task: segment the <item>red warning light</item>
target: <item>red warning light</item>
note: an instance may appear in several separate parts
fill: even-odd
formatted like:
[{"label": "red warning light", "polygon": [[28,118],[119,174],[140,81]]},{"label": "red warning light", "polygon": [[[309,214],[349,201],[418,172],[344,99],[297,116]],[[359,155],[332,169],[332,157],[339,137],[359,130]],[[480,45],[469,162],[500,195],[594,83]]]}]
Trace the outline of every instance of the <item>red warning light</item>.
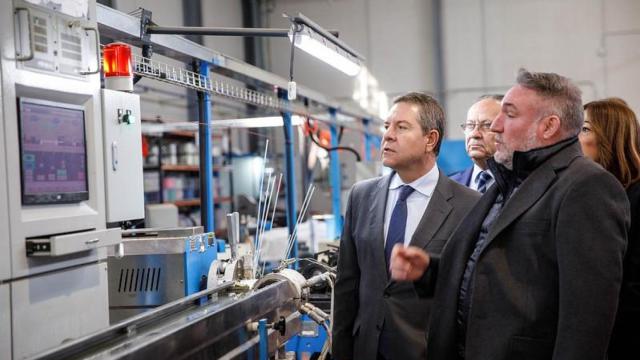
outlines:
[{"label": "red warning light", "polygon": [[131,49],[129,45],[122,43],[112,43],[105,46],[103,50],[103,71],[105,78],[105,86],[110,89],[118,90],[131,91],[133,90],[131,56]]}]

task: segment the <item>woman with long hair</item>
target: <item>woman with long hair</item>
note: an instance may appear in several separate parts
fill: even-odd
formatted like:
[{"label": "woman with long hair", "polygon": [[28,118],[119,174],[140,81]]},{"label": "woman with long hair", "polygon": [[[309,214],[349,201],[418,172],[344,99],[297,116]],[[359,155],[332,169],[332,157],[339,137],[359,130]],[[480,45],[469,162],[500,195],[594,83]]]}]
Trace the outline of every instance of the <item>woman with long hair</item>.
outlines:
[{"label": "woman with long hair", "polygon": [[625,188],[631,205],[631,226],[628,238],[628,244],[624,262],[624,270],[617,317],[609,347],[609,360],[626,359],[632,354],[637,354],[640,343],[640,205],[640,153],[638,123],[636,116],[624,100],[617,98],[609,98],[584,104],[585,122],[579,137],[584,155],[598,163],[616,177]]}]

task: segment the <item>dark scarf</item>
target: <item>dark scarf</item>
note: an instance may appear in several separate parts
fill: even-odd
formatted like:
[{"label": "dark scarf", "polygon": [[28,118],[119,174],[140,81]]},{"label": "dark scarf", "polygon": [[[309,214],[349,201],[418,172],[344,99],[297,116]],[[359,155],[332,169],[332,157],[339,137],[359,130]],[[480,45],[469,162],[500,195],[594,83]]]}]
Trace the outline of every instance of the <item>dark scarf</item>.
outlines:
[{"label": "dark scarf", "polygon": [[487,161],[489,168],[494,176],[496,184],[504,199],[508,199],[515,188],[519,186],[533,171],[549,158],[567,147],[572,145],[578,141],[578,137],[574,136],[551,145],[545,147],[537,148],[525,152],[515,151],[513,157],[513,170],[510,170],[503,165],[498,163],[492,158]]}]

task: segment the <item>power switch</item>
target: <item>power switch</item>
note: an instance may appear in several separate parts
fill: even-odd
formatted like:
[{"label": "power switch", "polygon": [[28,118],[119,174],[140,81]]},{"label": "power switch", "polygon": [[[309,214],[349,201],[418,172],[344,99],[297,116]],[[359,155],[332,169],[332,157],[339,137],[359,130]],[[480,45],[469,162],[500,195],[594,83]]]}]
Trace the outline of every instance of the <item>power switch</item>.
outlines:
[{"label": "power switch", "polygon": [[136,121],[135,116],[133,115],[131,110],[125,110],[125,112],[123,116],[122,117],[122,122],[127,124],[130,125],[134,124]]},{"label": "power switch", "polygon": [[119,109],[117,110],[118,118],[118,122],[130,125],[134,124],[136,121],[136,119],[131,110],[127,110]]}]

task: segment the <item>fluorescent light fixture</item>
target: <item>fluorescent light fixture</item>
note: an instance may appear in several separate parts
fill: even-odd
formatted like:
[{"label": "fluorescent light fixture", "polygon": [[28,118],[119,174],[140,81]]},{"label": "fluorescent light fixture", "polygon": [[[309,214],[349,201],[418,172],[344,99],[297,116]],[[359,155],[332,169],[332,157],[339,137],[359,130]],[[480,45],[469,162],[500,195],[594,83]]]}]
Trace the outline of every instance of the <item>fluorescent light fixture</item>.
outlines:
[{"label": "fluorescent light fixture", "polygon": [[[272,127],[280,127],[284,124],[282,116],[272,116],[270,117],[242,118],[238,119],[213,120],[210,124],[211,128],[249,128]],[[194,122],[190,122],[156,123],[150,123],[142,122],[142,132],[147,134],[152,133],[160,133],[174,131],[189,131],[198,132],[198,123]],[[291,121],[293,126],[297,126],[301,125],[306,121],[304,117],[297,115],[293,115]]]},{"label": "fluorescent light fixture", "polygon": [[359,119],[349,115],[341,114],[343,113],[337,113],[334,118],[325,113],[317,113],[309,115],[310,119],[322,121],[326,123],[334,123],[334,121],[337,125],[346,124],[352,124],[356,122],[359,123]]},{"label": "fluorescent light fixture", "polygon": [[[282,116],[272,116],[270,117],[265,117],[247,118],[237,119],[215,120],[211,122],[211,128],[227,128],[231,127],[236,128],[250,128],[273,127],[280,127],[284,124]],[[291,120],[292,126],[300,126],[306,120],[302,117],[297,115],[293,115]]]},{"label": "fluorescent light fixture", "polygon": [[[296,34],[294,45],[300,49],[334,67],[349,76],[356,76],[360,71],[360,66],[356,59],[352,59],[353,57],[348,54],[315,33],[309,27]],[[290,40],[293,41],[293,31],[290,31],[289,36]]]},{"label": "fluorescent light fixture", "polygon": [[292,18],[292,25],[288,35],[290,40],[295,46],[313,56],[325,62],[349,76],[356,76],[360,71],[361,67],[360,63],[364,58],[330,33],[299,13],[298,16]]}]

